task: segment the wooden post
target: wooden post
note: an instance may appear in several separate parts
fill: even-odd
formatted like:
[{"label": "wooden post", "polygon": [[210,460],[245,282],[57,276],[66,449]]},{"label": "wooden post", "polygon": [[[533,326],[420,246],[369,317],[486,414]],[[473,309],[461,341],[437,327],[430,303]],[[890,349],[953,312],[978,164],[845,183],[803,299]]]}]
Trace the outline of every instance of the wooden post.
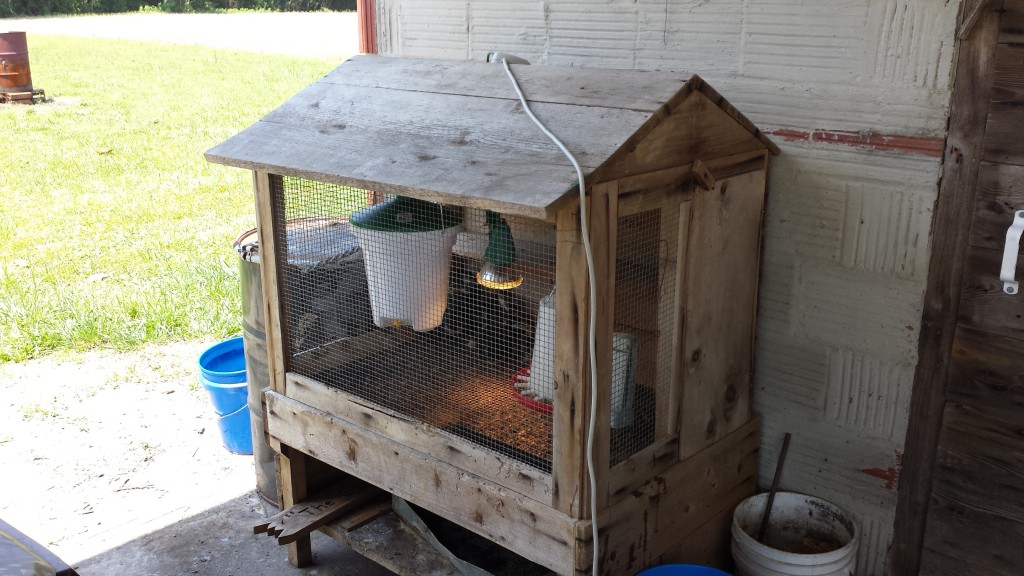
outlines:
[{"label": "wooden post", "polygon": [[[282,496],[282,509],[287,509],[306,499],[308,495],[308,489],[306,471],[306,456],[299,451],[283,445],[280,460],[282,473],[279,478],[279,484]],[[309,535],[305,535],[288,544],[288,558],[290,563],[297,568],[312,565],[312,556],[311,541]]]},{"label": "wooden post", "polygon": [[[597,502],[599,510],[607,506],[608,492],[607,488],[610,457],[610,436],[612,361],[612,353],[615,311],[615,290],[618,214],[618,187],[616,181],[593,185],[591,195],[593,211],[589,216],[590,223],[589,230],[594,263],[595,290],[596,300],[590,304],[596,307],[596,341],[597,405],[593,457],[597,483]],[[585,407],[586,415],[583,419],[589,430],[589,404]]]},{"label": "wooden post", "polygon": [[569,206],[557,214],[556,276],[558,280],[556,291],[555,387],[552,429],[552,507],[574,518],[588,518],[589,488],[586,477],[585,452],[586,441],[585,414],[589,406],[589,386],[587,352],[588,284],[585,258],[580,232],[578,207]]},{"label": "wooden post", "polygon": [[287,261],[286,246],[278,246],[274,237],[275,221],[281,219],[283,227],[283,216],[279,219],[277,205],[282,199],[275,199],[271,179],[276,177],[265,172],[253,171],[257,225],[257,232],[261,254],[265,255],[261,260],[261,274],[268,354],[268,369],[271,387],[275,391],[283,393],[285,389],[285,363],[286,345],[282,321],[281,299],[279,297],[278,269],[279,263]]}]

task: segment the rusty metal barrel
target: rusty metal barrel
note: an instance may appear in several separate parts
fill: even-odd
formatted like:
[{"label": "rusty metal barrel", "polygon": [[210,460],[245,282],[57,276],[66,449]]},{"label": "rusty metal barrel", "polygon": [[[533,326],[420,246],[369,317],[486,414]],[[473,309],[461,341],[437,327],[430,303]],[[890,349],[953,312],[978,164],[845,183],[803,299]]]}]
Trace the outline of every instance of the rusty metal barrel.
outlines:
[{"label": "rusty metal barrel", "polygon": [[5,32],[0,34],[0,94],[8,94],[11,100],[32,100],[33,91],[30,68],[26,32]]},{"label": "rusty metal barrel", "polygon": [[266,338],[266,323],[263,300],[260,256],[256,229],[251,229],[241,234],[233,244],[240,257],[240,276],[242,303],[243,346],[247,373],[248,391],[248,400],[256,478],[257,493],[269,502],[279,505],[275,453],[267,443],[265,415],[263,404],[263,392],[270,388],[269,355]]}]

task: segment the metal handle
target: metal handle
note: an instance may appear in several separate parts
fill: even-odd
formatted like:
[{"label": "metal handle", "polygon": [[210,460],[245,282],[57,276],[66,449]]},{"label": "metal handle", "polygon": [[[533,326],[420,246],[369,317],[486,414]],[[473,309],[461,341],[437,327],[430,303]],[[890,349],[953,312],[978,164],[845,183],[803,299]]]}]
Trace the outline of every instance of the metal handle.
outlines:
[{"label": "metal handle", "polygon": [[1019,246],[1022,235],[1024,231],[1024,210],[1020,210],[1015,213],[1013,222],[1007,231],[1000,275],[1000,279],[1004,284],[1003,289],[1006,294],[1016,294],[1019,290],[1019,284],[1015,279],[1015,272],[1019,251]]}]

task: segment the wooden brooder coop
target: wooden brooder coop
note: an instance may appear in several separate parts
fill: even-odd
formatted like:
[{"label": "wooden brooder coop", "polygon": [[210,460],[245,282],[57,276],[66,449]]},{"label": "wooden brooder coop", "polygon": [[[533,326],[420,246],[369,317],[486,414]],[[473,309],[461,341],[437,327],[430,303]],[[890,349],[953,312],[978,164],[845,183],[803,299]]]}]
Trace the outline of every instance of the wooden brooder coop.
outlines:
[{"label": "wooden brooder coop", "polygon": [[[297,505],[329,482],[364,482],[442,517],[558,574],[591,573],[593,542],[586,452],[590,414],[589,306],[596,306],[596,418],[593,436],[601,574],[620,575],[666,560],[714,561],[727,544],[731,508],[755,489],[759,425],[750,410],[752,355],[765,178],[773,143],[699,77],[669,73],[512,65],[533,110],[576,155],[583,169],[597,299],[591,302],[580,219],[578,180],[570,164],[527,118],[501,65],[356,56],[252,126],[206,153],[210,161],[253,170],[266,302],[272,390],[265,394],[268,436],[278,452],[283,505]],[[512,282],[496,287],[480,269],[490,262]],[[294,563],[309,561],[308,539],[289,548]],[[333,474],[313,475],[312,462],[323,462]]]}]

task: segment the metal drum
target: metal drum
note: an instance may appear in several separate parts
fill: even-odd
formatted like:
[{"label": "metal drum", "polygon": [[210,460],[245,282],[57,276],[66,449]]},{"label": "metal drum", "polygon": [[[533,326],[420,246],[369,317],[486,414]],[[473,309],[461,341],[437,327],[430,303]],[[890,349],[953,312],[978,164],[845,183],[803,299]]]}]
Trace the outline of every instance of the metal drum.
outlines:
[{"label": "metal drum", "polygon": [[0,33],[0,94],[10,94],[12,100],[26,99],[31,101],[33,92],[26,35],[25,31]]},{"label": "metal drum", "polygon": [[275,454],[266,442],[266,426],[262,401],[262,392],[270,387],[269,361],[266,337],[266,328],[257,231],[253,229],[240,235],[233,244],[240,257],[240,276],[242,303],[243,342],[248,386],[248,403],[251,414],[250,422],[258,493],[265,499],[279,506]]},{"label": "metal drum", "polygon": [[[374,328],[362,252],[354,236],[349,232],[347,219],[338,217],[291,219],[286,225],[287,264],[279,271],[282,290],[290,299],[306,303],[305,313],[289,319],[290,348],[293,354],[366,333]],[[274,451],[267,445],[262,392],[270,387],[269,358],[266,337],[266,323],[257,230],[253,229],[242,233],[233,244],[240,257],[244,349],[246,358],[249,402],[258,493],[277,505],[278,493]]]}]

